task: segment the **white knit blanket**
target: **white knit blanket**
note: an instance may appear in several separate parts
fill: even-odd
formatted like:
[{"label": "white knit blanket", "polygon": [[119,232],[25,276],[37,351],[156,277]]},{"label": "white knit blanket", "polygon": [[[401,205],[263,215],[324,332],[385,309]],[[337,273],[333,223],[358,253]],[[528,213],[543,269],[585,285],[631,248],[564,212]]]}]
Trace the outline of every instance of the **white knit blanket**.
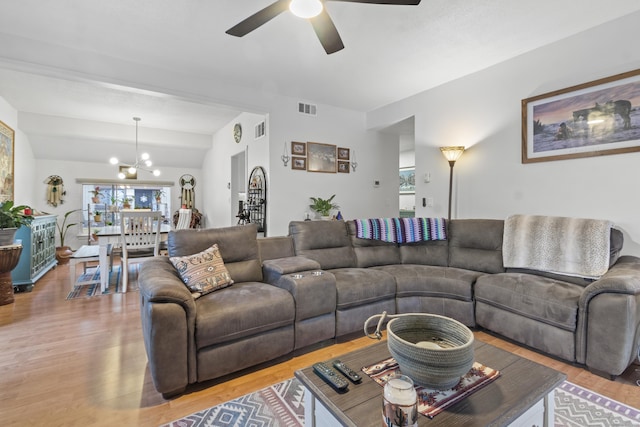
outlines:
[{"label": "white knit blanket", "polygon": [[521,268],[595,279],[601,277],[609,268],[611,222],[604,220],[528,215],[513,215],[505,220],[503,243],[503,262],[505,268]]}]

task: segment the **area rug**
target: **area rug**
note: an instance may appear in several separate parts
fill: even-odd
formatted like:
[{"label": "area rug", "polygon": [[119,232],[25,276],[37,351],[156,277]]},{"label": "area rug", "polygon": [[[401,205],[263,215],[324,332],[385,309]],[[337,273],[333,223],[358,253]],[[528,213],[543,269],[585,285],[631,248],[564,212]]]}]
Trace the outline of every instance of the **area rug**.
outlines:
[{"label": "area rug", "polygon": [[[303,387],[297,379],[293,378],[236,399],[190,415],[162,426],[163,427],[296,427],[304,426]],[[640,426],[640,411],[566,381],[555,389],[555,427],[614,426]]]},{"label": "area rug", "polygon": [[[95,296],[103,296],[121,292],[121,270],[119,265],[114,265],[112,271],[109,273],[108,286],[104,293],[100,293],[100,284],[98,283],[79,285],[75,285],[73,290],[67,295],[66,300],[81,298],[87,298]],[[139,263],[129,265],[129,280],[127,292],[138,290],[137,279],[138,277]],[[83,282],[93,280],[100,280],[100,268],[97,266],[88,268],[86,273],[79,276],[76,282]]]},{"label": "area rug", "polygon": [[304,389],[301,383],[296,379],[292,378],[233,400],[196,413],[164,425],[164,427],[274,427],[299,427],[304,425],[304,410],[303,403]]}]

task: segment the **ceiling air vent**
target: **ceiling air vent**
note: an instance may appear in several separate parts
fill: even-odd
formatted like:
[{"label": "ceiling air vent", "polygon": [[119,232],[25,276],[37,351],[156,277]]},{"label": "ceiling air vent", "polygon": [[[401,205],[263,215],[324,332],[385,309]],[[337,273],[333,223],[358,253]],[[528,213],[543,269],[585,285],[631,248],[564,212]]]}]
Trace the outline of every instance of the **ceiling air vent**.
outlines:
[{"label": "ceiling air vent", "polygon": [[265,136],[265,121],[263,121],[261,122],[255,126],[255,139],[257,139],[261,138]]},{"label": "ceiling air vent", "polygon": [[299,102],[298,105],[298,112],[304,114],[315,116],[316,116],[317,105],[316,107],[316,105]]}]

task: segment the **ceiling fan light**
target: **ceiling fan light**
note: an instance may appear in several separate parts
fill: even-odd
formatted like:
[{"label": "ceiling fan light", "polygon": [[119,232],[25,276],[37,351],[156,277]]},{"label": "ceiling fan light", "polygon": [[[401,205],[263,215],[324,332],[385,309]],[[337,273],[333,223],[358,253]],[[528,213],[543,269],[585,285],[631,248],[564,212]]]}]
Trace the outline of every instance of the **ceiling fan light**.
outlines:
[{"label": "ceiling fan light", "polygon": [[130,166],[128,170],[129,174],[133,175],[134,174],[135,174],[137,170],[134,166]]},{"label": "ceiling fan light", "polygon": [[110,160],[109,160],[112,165],[115,165],[119,163],[119,160],[115,157],[111,157]]},{"label": "ceiling fan light", "polygon": [[141,154],[141,159],[144,160],[148,160],[150,157],[151,156],[147,153],[145,152]]},{"label": "ceiling fan light", "polygon": [[126,176],[125,175],[123,172],[119,172],[121,173],[118,173],[118,178],[121,179],[125,179]]},{"label": "ceiling fan light", "polygon": [[323,8],[323,4],[318,0],[292,0],[289,6],[290,11],[295,15],[301,18],[309,19],[314,17],[318,15],[322,12]]},{"label": "ceiling fan light", "polygon": [[145,164],[147,167],[151,167],[152,166],[152,162],[151,160],[147,160],[146,159]]},{"label": "ceiling fan light", "polygon": [[153,175],[157,177],[158,175],[159,177],[161,173],[160,170],[156,169],[157,170],[153,170]]}]

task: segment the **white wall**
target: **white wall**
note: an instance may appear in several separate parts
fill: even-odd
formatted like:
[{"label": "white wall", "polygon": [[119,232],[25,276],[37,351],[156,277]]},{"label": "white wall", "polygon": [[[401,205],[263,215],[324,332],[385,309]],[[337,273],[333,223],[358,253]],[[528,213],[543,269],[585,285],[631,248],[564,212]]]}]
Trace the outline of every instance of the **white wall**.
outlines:
[{"label": "white wall", "polygon": [[34,206],[34,191],[36,179],[36,172],[35,161],[31,145],[28,138],[18,127],[18,115],[17,110],[10,105],[5,99],[0,96],[0,120],[15,131],[14,140],[14,204]]},{"label": "white wall", "polygon": [[449,168],[437,147],[448,145],[463,145],[470,147],[454,166],[454,218],[504,218],[512,214],[523,213],[611,219],[625,234],[624,253],[640,255],[640,200],[636,186],[640,181],[640,153],[635,153],[529,164],[521,164],[521,100],[532,96],[640,68],[640,51],[634,46],[640,14],[636,13],[482,71],[371,112],[367,117],[367,127],[378,128],[412,115],[416,116],[416,174],[421,177],[425,172],[432,172],[432,182],[427,184],[417,179],[417,197],[435,197],[434,210],[418,207],[417,216],[443,215],[447,208]]},{"label": "white wall", "polygon": [[[255,166],[262,166],[265,170],[269,182],[269,127],[268,116],[249,113],[242,113],[213,136],[212,147],[208,152],[203,162],[203,180],[202,184],[206,189],[203,201],[204,214],[207,218],[207,227],[223,227],[234,225],[238,222],[232,219],[232,212],[237,212],[237,206],[232,206],[231,202],[232,198],[228,186],[232,179],[231,174],[231,157],[243,151],[247,151],[247,176]],[[265,137],[256,139],[254,134],[255,126],[263,120],[267,121],[267,133]],[[244,132],[240,143],[235,142],[233,136],[233,128],[236,123],[240,123]]]},{"label": "white wall", "polygon": [[[306,116],[297,112],[297,100],[283,97],[270,113],[271,161],[269,204],[269,235],[288,235],[288,223],[293,220],[303,220],[307,212],[314,216],[309,207],[311,197],[327,198],[335,194],[334,202],[340,206],[340,211],[345,219],[363,217],[396,216],[398,211],[398,138],[365,131],[365,114],[320,104],[316,116]],[[355,172],[345,173],[323,173],[291,170],[291,161],[285,168],[280,158],[285,140],[289,149],[291,141],[316,142],[331,144],[351,149],[351,155],[355,152],[358,165]],[[373,180],[380,180],[381,186],[374,189]]]}]

